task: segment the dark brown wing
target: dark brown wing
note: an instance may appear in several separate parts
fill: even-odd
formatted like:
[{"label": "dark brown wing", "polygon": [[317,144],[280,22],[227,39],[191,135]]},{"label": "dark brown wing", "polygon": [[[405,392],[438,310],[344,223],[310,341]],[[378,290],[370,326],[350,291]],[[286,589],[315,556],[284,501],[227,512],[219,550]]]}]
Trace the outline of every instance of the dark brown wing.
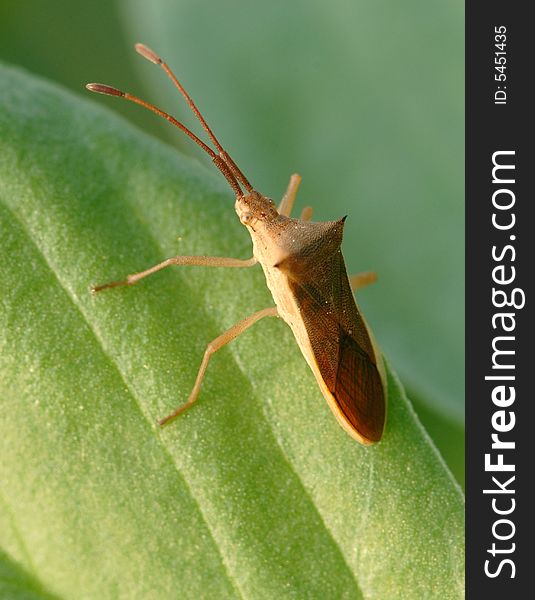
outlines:
[{"label": "dark brown wing", "polygon": [[349,283],[341,251],[337,251],[309,268],[305,272],[293,273],[287,271],[292,289],[308,334],[316,362],[323,379],[347,421],[366,441],[375,442],[381,438],[384,427],[386,412],[385,392],[373,346],[365,324],[356,305]]}]

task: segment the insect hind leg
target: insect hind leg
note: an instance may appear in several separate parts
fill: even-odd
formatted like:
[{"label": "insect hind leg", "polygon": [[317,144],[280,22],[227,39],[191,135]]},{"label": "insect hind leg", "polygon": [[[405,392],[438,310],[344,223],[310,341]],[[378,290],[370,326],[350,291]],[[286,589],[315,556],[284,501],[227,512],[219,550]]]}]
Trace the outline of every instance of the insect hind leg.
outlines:
[{"label": "insect hind leg", "polygon": [[259,320],[267,316],[278,316],[277,307],[270,307],[258,311],[238,322],[208,344],[192,390],[187,401],[164,418],[160,419],[158,423],[162,427],[177,417],[193,405],[198,397],[203,379],[207,369],[209,361],[212,355],[224,346],[233,340]]}]

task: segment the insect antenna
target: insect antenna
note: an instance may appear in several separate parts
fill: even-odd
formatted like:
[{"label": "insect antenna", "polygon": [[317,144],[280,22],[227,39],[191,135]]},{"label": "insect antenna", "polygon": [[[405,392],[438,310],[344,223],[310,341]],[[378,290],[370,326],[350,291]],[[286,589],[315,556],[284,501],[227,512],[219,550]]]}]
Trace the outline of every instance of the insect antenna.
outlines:
[{"label": "insect antenna", "polygon": [[224,149],[209,126],[194,102],[167,64],[152,50],[143,44],[137,43],[135,46],[136,51],[147,60],[162,67],[162,68],[185,99],[188,105],[199,121],[201,125],[212,141],[217,149],[221,158],[225,161],[235,176],[248,191],[252,192],[253,188],[245,176],[230,156]]},{"label": "insect antenna", "polygon": [[217,154],[184,125],[176,119],[164,111],[152,104],[143,100],[138,97],[110,86],[98,83],[90,83],[85,86],[90,91],[106,95],[120,97],[137,104],[147,109],[164,118],[187,135],[210,156],[215,165],[225,177],[233,190],[237,196],[243,196],[243,193],[231,168],[224,159],[224,158]]}]

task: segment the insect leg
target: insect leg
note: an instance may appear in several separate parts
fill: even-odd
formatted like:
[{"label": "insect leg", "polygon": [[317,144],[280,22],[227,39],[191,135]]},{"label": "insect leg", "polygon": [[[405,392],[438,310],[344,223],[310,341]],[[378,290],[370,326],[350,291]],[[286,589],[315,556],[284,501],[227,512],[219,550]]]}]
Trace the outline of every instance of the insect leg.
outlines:
[{"label": "insect leg", "polygon": [[92,287],[90,291],[94,294],[104,289],[130,285],[133,285],[143,278],[172,265],[182,266],[186,265],[193,266],[223,267],[250,267],[256,264],[257,260],[254,256],[246,260],[222,257],[200,256],[177,256],[168,259],[144,271],[134,274],[128,275],[125,280],[116,281]]},{"label": "insect leg", "polygon": [[210,358],[214,353],[225,345],[233,340],[259,320],[267,316],[277,316],[278,312],[276,307],[269,307],[256,312],[241,320],[208,344],[196,378],[194,386],[187,401],[167,416],[159,421],[159,425],[163,426],[175,418],[193,405],[199,395],[201,384],[205,374]]},{"label": "insect leg", "polygon": [[300,220],[307,221],[309,221],[312,217],[313,211],[312,207],[308,206],[307,206],[303,208],[303,209],[300,216]]},{"label": "insect leg", "polygon": [[372,283],[376,282],[377,278],[377,274],[374,272],[363,272],[349,277],[349,281],[352,289],[354,291],[361,289]]},{"label": "insect leg", "polygon": [[297,174],[292,174],[286,191],[284,195],[278,208],[278,211],[281,215],[289,217],[291,213],[295,199],[301,180],[301,176]]}]

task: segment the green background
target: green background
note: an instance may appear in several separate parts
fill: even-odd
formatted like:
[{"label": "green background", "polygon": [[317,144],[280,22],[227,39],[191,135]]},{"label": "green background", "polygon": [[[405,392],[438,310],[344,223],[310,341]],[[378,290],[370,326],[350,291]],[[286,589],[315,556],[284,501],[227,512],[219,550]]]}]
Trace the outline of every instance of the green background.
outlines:
[{"label": "green background", "polygon": [[[84,95],[83,83],[94,80],[114,84],[158,103],[193,127],[197,126],[161,72],[131,51],[134,42],[143,41],[167,57],[229,151],[257,188],[276,199],[282,194],[290,173],[297,171],[304,177],[297,205],[312,204],[316,219],[335,219],[347,213],[344,251],[349,271],[376,269],[380,282],[359,295],[359,302],[383,350],[404,383],[420,417],[457,478],[463,482],[463,332],[463,28],[462,3],[343,2],[243,3],[160,2],[80,3],[3,3],[0,7],[0,59],[29,69]],[[110,101],[109,107],[184,152],[199,156],[194,147],[158,119],[134,107]],[[225,253],[225,242],[218,244],[217,236],[197,252]],[[208,304],[215,315],[223,314],[226,307],[215,295]],[[244,231],[237,250],[247,256],[248,242]],[[209,283],[210,276],[190,274],[197,281]],[[201,339],[195,347],[198,355],[207,340]],[[202,216],[206,206],[200,203],[196,209]],[[200,222],[210,236],[211,224]],[[184,233],[177,224],[175,238]]]}]

